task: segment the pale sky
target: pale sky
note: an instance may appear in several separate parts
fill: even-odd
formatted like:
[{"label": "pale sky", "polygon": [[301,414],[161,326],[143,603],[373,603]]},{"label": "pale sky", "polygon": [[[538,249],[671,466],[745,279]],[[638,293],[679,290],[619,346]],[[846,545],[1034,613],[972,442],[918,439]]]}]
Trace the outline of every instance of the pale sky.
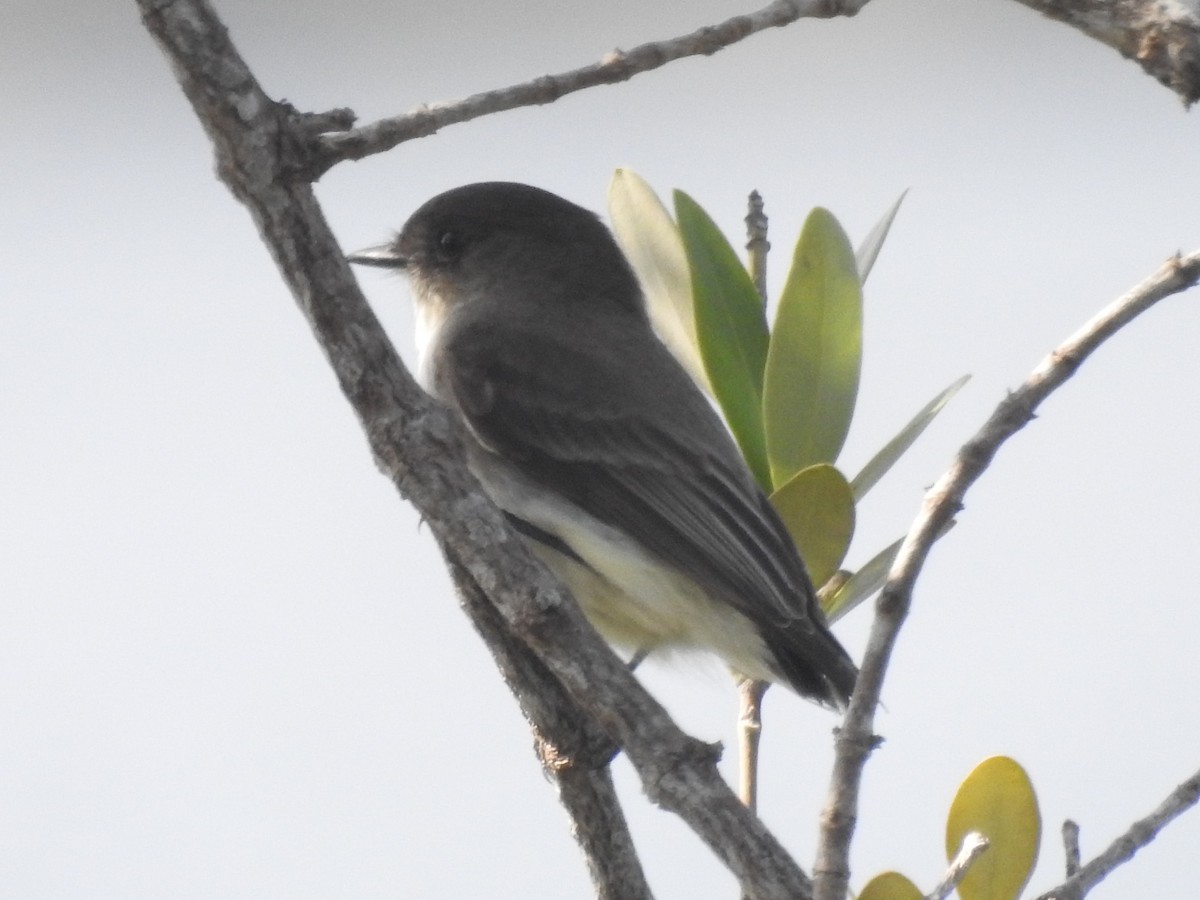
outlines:
[{"label": "pale sky", "polygon": [[[430,535],[375,468],[350,410],[243,210],[214,178],[210,147],[130,1],[6,0],[0,12],[0,219],[5,228],[0,310],[0,898],[586,898],[587,875],[519,713],[454,599]],[[851,474],[936,392],[965,372],[974,379],[862,507],[852,565],[899,537],[955,451],[1051,348],[1176,251],[1200,248],[1200,122],[1174,96],[1109,49],[1008,1],[878,0],[852,21],[802,22],[625,83],[460,126],[325,175],[317,193],[347,250],[381,241],[433,193],[483,178],[529,181],[603,213],[610,172],[628,165],[660,190],[686,189],[737,239],[749,189],[762,191],[770,218],[776,289],[802,220],[814,204],[832,209],[856,242],[905,188],[909,195],[867,287],[865,362],[858,415],[843,459]],[[896,654],[877,727],[887,741],[868,764],[851,885],[895,867],[928,891],[942,874],[945,811],[958,783],[983,757],[1007,753],[1025,765],[1041,798],[1045,840],[1029,896],[1061,880],[1060,822],[1078,820],[1087,859],[1200,767],[1194,562],[1200,526],[1198,296],[1168,299],[1102,349],[1001,453],[928,565]],[[434,4],[226,1],[217,7],[268,93],[305,109],[351,106],[366,120],[594,61],[613,48],[674,35],[752,8],[729,0]],[[803,866],[811,866],[836,717],[777,690],[767,700],[762,816]],[[615,772],[652,887],[659,898],[733,898],[734,882],[680,823],[647,803],[622,759]],[[734,747],[735,695],[719,664],[701,657],[638,672],[691,734]],[[1094,896],[1186,896],[1194,891],[1200,812],[1177,822]],[[367,271],[362,286],[408,360],[413,320],[404,283]],[[870,621],[866,607],[836,627],[857,659]]]}]

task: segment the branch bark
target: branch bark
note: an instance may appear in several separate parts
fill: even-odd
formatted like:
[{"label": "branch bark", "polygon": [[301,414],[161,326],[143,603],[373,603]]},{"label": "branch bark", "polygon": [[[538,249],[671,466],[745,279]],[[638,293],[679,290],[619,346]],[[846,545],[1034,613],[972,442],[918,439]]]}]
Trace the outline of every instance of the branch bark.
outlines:
[{"label": "branch bark", "polygon": [[1064,847],[1066,878],[1074,876],[1079,870],[1081,865],[1081,856],[1079,840],[1080,832],[1078,824],[1071,820],[1066,820],[1063,824],[1061,831],[1063,839]]},{"label": "branch bark", "polygon": [[989,842],[986,837],[976,832],[970,832],[964,838],[958,853],[940,882],[923,900],[946,900],[962,881],[974,863],[989,847]]},{"label": "branch bark", "polygon": [[[467,471],[454,422],[413,382],[361,294],[315,200],[308,177],[314,160],[305,117],[271,100],[261,90],[206,0],[138,0],[145,25],[165,52],[182,87],[214,145],[219,176],[247,208],[360,421],[379,467],[421,512],[451,565],[469,577],[458,582],[467,600],[482,591],[512,638],[506,647],[527,646],[581,714],[616,742],[631,760],[651,801],[681,816],[735,875],[748,896],[764,900],[810,898],[810,881],[761,822],[744,808],[716,771],[718,749],[684,735],[589,626],[568,594],[533,557]],[[538,685],[531,680],[522,704],[540,735],[553,732],[553,724],[542,721]],[[597,798],[605,789],[593,783],[588,790]]]},{"label": "branch bark", "polygon": [[613,786],[609,762],[618,749],[609,737],[586,718],[541,662],[519,641],[463,565],[449,561],[450,573],[459,593],[461,605],[488,646],[505,681],[516,698],[533,732],[536,752],[546,774],[555,782],[560,800],[571,818],[572,832],[583,853],[599,900],[651,900],[652,896]]},{"label": "branch bark", "polygon": [[1200,770],[1176,787],[1163,803],[1149,815],[1133,823],[1129,829],[1100,854],[1081,868],[1059,886],[1039,896],[1036,900],[1080,900],[1114,870],[1131,859],[1143,847],[1150,843],[1167,824],[1200,801]]},{"label": "branch bark", "polygon": [[1110,337],[1158,301],[1195,285],[1200,279],[1200,250],[1187,256],[1170,258],[1150,277],[1108,306],[1043,360],[1022,385],[1003,400],[977,434],[961,448],[950,468],[927,493],[922,507],[900,549],[887,582],[876,603],[876,612],[854,694],[836,738],[834,770],[824,812],[814,875],[815,900],[842,900],[846,895],[849,876],[849,847],[856,820],[861,773],[867,757],[878,741],[873,732],[874,716],[892,650],[911,604],[914,586],[934,541],[961,508],[966,493],[988,467],[1001,445],[1031,421],[1039,404],[1073,375],[1086,358]]},{"label": "branch bark", "polygon": [[760,31],[789,24],[803,18],[830,18],[856,15],[870,0],[775,0],[759,10],[667,40],[643,43],[629,51],[613,50],[598,63],[477,94],[458,100],[425,105],[404,115],[389,118],[339,134],[329,134],[318,143],[315,178],[339,161],[361,158],[390,149],[406,141],[434,134],[444,127],[510,109],[551,103],[570,93],[605,84],[615,84],[689,56],[710,55]]},{"label": "branch bark", "polygon": [[1194,0],[1057,0],[1017,0],[1022,4],[1064,23],[1115,49],[1124,56],[1137,62],[1145,72],[1176,93],[1188,107],[1200,98],[1200,8]]},{"label": "branch bark", "polygon": [[[803,18],[851,17],[857,14],[870,0],[775,0],[758,10],[669,39],[641,44],[629,51],[613,50],[598,63],[475,94],[458,100],[423,105],[413,111],[356,128],[343,116],[335,117],[326,134],[313,145],[311,177],[313,181],[338,162],[359,159],[385,151],[407,141],[434,134],[442,128],[505,110],[551,103],[568,94],[596,86],[619,83],[683,57],[713,54],[767,28],[783,27]],[[1016,0],[1078,30],[1138,62],[1144,70],[1174,92],[1189,106],[1200,98],[1200,11],[1195,0]]]}]

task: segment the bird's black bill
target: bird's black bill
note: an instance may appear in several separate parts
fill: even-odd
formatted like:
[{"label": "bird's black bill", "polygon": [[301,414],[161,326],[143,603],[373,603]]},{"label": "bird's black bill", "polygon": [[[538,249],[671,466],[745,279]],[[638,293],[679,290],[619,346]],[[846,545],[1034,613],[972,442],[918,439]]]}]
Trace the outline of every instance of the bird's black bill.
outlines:
[{"label": "bird's black bill", "polygon": [[346,259],[350,263],[389,269],[400,269],[405,268],[408,262],[407,258],[397,253],[392,244],[384,244],[357,251],[347,255]]}]

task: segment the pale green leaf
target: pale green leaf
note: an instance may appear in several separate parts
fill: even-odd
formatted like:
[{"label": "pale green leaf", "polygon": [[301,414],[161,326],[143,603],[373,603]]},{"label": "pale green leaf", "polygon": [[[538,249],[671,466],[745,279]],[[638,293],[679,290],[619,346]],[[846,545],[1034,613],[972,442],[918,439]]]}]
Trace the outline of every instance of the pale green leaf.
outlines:
[{"label": "pale green leaf", "polygon": [[947,403],[969,380],[970,375],[964,375],[951,384],[934,398],[923,408],[869,461],[852,481],[852,487],[856,502],[862,499],[866,494],[908,449]]},{"label": "pale green leaf", "polygon": [[617,241],[638,278],[646,298],[648,312],[652,325],[659,337],[702,389],[712,393],[701,359],[697,341],[690,274],[683,243],[675,223],[651,187],[635,171],[619,168],[613,173],[608,192],[609,215]]},{"label": "pale green leaf", "polygon": [[684,192],[674,191],[676,215],[690,270],[694,297],[696,330],[703,363],[714,394],[749,467],[764,490],[770,490],[770,475],[763,432],[762,409],[763,375],[767,353],[768,333],[762,302],[738,256],[707,213]]},{"label": "pale green leaf", "polygon": [[924,894],[905,876],[895,871],[888,871],[875,876],[863,889],[858,895],[857,900],[922,900]]},{"label": "pale green leaf", "polygon": [[852,250],[844,232],[830,212],[817,208],[809,215],[794,252],[793,262],[781,297],[767,357],[763,394],[764,426],[773,484],[782,484],[803,468],[819,463],[834,463],[844,442],[854,410],[860,372],[862,339],[862,294]]},{"label": "pale green leaf", "polygon": [[899,539],[878,553],[857,571],[832,595],[823,599],[822,606],[827,622],[831,624],[843,617],[883,587],[903,540]]},{"label": "pale green leaf", "polygon": [[815,585],[824,584],[838,569],[848,549],[854,530],[855,510],[848,482],[833,465],[819,464],[802,470],[772,494],[770,500],[786,526],[802,556],[811,579]]},{"label": "pale green leaf", "polygon": [[982,761],[960,785],[948,815],[946,834],[947,859],[954,859],[967,833],[978,832],[988,839],[989,847],[973,864],[957,889],[962,900],[1016,900],[1029,879],[1036,861],[1040,842],[1040,817],[1036,797],[1028,775],[1017,762],[1008,757],[996,756]]},{"label": "pale green leaf", "polygon": [[902,202],[907,194],[906,189],[883,216],[863,241],[856,252],[856,261],[861,283],[865,284],[868,275],[874,264]]},{"label": "pale green leaf", "polygon": [[[903,541],[899,539],[878,553],[852,575],[831,594],[821,598],[821,605],[828,623],[832,624],[854,609],[884,586]],[[943,526],[937,536],[938,541],[958,523],[952,519]]]}]

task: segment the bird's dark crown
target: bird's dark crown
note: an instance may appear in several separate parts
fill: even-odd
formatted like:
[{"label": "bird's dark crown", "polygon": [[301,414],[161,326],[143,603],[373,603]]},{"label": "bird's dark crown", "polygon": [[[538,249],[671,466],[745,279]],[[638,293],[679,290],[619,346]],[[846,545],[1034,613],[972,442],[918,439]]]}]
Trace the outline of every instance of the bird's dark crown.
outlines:
[{"label": "bird's dark crown", "polygon": [[466,185],[438,195],[421,206],[404,225],[393,246],[414,278],[439,283],[469,281],[487,284],[525,282],[524,288],[538,285],[540,290],[550,286],[567,296],[581,299],[602,295],[622,305],[642,306],[634,275],[608,230],[592,212],[542,189],[518,183],[490,182]]}]

